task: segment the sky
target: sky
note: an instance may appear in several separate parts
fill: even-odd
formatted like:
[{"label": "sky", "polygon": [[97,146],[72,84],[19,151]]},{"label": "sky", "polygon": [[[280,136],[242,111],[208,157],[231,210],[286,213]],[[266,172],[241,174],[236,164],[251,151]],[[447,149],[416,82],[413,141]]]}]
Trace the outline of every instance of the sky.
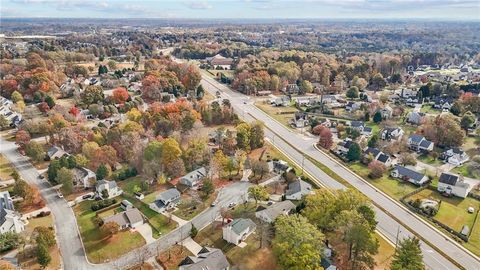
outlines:
[{"label": "sky", "polygon": [[137,0],[0,0],[0,17],[40,17],[63,18],[187,18],[191,19],[218,18],[252,19],[256,18],[275,19],[346,19],[350,18],[397,19],[412,18],[442,20],[480,20],[480,0],[295,0],[180,0],[176,1],[168,0],[149,0],[145,1]]}]

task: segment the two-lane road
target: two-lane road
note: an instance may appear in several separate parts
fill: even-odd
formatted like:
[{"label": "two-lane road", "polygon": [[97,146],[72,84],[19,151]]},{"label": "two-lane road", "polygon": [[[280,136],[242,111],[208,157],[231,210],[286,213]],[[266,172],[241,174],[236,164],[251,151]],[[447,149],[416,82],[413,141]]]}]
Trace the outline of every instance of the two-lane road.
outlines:
[{"label": "two-lane road", "polygon": [[[262,121],[267,127],[266,134],[274,143],[277,148],[298,164],[304,164],[305,171],[327,187],[336,189],[345,187],[323,172],[314,164],[304,157],[305,153],[328,167],[354,187],[383,209],[375,207],[378,223],[378,230],[392,241],[396,241],[397,233],[400,239],[414,235],[400,223],[406,224],[409,228],[461,265],[466,269],[480,270],[480,263],[479,259],[439,231],[419,218],[402,206],[394,201],[386,195],[367,183],[357,175],[328,156],[314,148],[315,139],[303,136],[290,130],[270,117],[251,103],[247,96],[237,92],[233,92],[227,87],[203,73],[202,83],[206,90],[215,95],[216,91],[220,91],[223,98],[228,98],[238,115],[248,121],[255,120]],[[422,241],[421,245],[426,266],[431,269],[439,270],[459,269],[455,265],[434,249],[428,244]],[[389,215],[394,215],[398,222]]]}]

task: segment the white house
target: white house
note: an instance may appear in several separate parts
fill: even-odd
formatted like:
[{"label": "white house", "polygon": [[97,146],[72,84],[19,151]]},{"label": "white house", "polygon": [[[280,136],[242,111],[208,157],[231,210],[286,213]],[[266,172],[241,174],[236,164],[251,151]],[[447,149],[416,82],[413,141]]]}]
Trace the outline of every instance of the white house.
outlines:
[{"label": "white house", "polygon": [[0,192],[0,234],[8,232],[12,232],[19,233],[25,230],[25,224],[21,219],[21,215],[17,212],[14,209],[13,201],[8,191],[3,191],[5,192]]},{"label": "white house", "polygon": [[180,178],[179,182],[184,185],[191,187],[197,186],[200,182],[201,181],[206,177],[207,173],[205,167],[201,167],[191,172]]},{"label": "white house", "polygon": [[420,135],[416,134],[411,134],[413,135],[410,135],[407,142],[410,148],[411,149],[418,152],[429,152],[433,150],[434,144],[433,142],[429,141],[424,137]]},{"label": "white house", "polygon": [[101,180],[96,182],[96,192],[98,196],[102,197],[105,189],[108,195],[107,199],[108,198],[112,198],[121,195],[123,192],[120,187],[118,187],[115,181]]},{"label": "white house", "polygon": [[274,222],[277,217],[281,215],[287,215],[289,214],[291,210],[295,208],[295,206],[291,201],[287,200],[280,202],[278,202],[262,210],[256,212],[255,215],[256,217],[265,222],[271,223]]},{"label": "white house", "polygon": [[472,187],[470,184],[466,183],[457,175],[452,174],[448,173],[442,173],[439,179],[438,186],[437,190],[440,192],[454,195],[458,197],[465,198],[466,198]]},{"label": "white house", "polygon": [[288,200],[301,200],[303,196],[313,193],[312,185],[302,180],[299,179],[289,184],[286,192],[285,197]]},{"label": "white house", "polygon": [[83,185],[83,187],[88,188],[92,186],[92,183],[95,183],[96,179],[96,174],[92,171],[86,168],[82,167],[78,168],[74,168],[74,183]]},{"label": "white house", "polygon": [[127,210],[105,218],[103,220],[104,224],[110,222],[112,222],[117,223],[122,230],[125,229],[130,228],[134,229],[138,227],[143,224],[144,224],[144,219],[142,214],[137,208],[134,208]]},{"label": "white house", "polygon": [[381,133],[381,139],[390,141],[391,140],[400,141],[404,134],[404,132],[401,128],[397,127],[388,127],[384,129],[383,129]]},{"label": "white house", "polygon": [[392,170],[391,175],[392,177],[404,180],[409,182],[418,186],[422,186],[429,181],[429,177],[416,171],[405,167],[403,166],[398,165]]},{"label": "white house", "polygon": [[388,105],[385,106],[385,107],[379,110],[383,119],[387,119],[391,118],[391,117],[393,113],[393,109]]},{"label": "white house", "polygon": [[150,208],[155,211],[159,213],[161,213],[167,210],[172,209],[176,207],[180,201],[180,197],[181,195],[179,191],[175,188],[171,188],[159,194],[154,202],[149,204]]},{"label": "white house", "polygon": [[250,234],[254,232],[256,228],[256,224],[250,219],[238,218],[227,224],[222,228],[223,234],[223,239],[228,242],[233,244],[238,245],[247,239]]},{"label": "white house", "polygon": [[423,123],[424,120],[426,115],[425,114],[425,113],[418,112],[414,111],[415,112],[410,112],[407,116],[407,122],[413,124],[419,125],[419,124]]},{"label": "white house", "polygon": [[455,166],[459,166],[463,164],[469,160],[469,156],[466,152],[459,148],[452,148],[442,153],[440,158],[444,160],[446,162]]}]

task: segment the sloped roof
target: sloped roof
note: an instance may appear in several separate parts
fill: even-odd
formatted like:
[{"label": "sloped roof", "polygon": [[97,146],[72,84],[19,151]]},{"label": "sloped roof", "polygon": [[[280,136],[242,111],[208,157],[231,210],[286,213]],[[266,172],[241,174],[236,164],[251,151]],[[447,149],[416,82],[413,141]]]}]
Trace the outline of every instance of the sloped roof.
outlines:
[{"label": "sloped roof", "polygon": [[180,192],[175,188],[171,188],[159,194],[156,199],[158,202],[158,200],[165,201],[169,201],[176,197],[180,196]]},{"label": "sloped roof", "polygon": [[407,168],[403,166],[398,165],[394,168],[398,171],[399,174],[415,180],[420,181],[425,175],[411,169]]},{"label": "sloped roof", "polygon": [[458,175],[455,175],[447,173],[442,173],[439,179],[439,182],[442,183],[454,186],[455,184],[456,186],[457,182],[459,179]]},{"label": "sloped roof", "polygon": [[288,212],[296,207],[295,206],[290,200],[284,200],[286,201],[279,202],[272,205],[258,212],[262,212],[266,215],[272,220],[276,219],[277,217],[285,212]]},{"label": "sloped roof", "polygon": [[255,228],[256,226],[254,222],[250,219],[240,218],[236,219],[235,219],[230,223],[226,226],[229,226],[233,232],[234,232],[238,235],[239,235],[249,228]]},{"label": "sloped roof", "polygon": [[288,189],[286,192],[287,195],[291,195],[299,192],[306,193],[310,192],[312,190],[312,186],[308,183],[304,181],[299,179],[299,180],[293,182],[288,185]]},{"label": "sloped roof", "polygon": [[230,267],[230,265],[224,253],[220,249],[205,247],[203,247],[196,257],[194,256],[189,256],[184,259],[179,265],[179,270],[199,270],[212,269],[210,270],[217,269],[226,269]]}]

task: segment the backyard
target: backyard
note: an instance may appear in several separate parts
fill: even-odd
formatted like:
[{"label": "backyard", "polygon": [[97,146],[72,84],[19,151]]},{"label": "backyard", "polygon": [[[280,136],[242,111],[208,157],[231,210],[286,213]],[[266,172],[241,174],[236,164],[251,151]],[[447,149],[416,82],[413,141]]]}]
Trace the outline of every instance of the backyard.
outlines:
[{"label": "backyard", "polygon": [[[177,205],[177,210],[173,212],[174,215],[179,217],[185,220],[190,220],[202,212],[207,208],[210,207],[211,203],[216,199],[217,195],[218,194],[214,193],[205,198],[201,196],[195,196],[199,198],[197,199],[193,198],[192,196],[182,196],[182,200],[178,206]],[[195,191],[188,191],[191,192],[197,192]],[[185,199],[184,197],[189,197]]]},{"label": "backyard", "polygon": [[109,237],[98,227],[95,221],[96,217],[96,213],[91,210],[92,201],[86,201],[77,205],[74,209],[78,225],[88,258],[93,263],[101,263],[118,257],[136,248],[143,246],[145,242],[144,238],[137,232],[132,232],[127,230],[118,232],[115,236]]}]

